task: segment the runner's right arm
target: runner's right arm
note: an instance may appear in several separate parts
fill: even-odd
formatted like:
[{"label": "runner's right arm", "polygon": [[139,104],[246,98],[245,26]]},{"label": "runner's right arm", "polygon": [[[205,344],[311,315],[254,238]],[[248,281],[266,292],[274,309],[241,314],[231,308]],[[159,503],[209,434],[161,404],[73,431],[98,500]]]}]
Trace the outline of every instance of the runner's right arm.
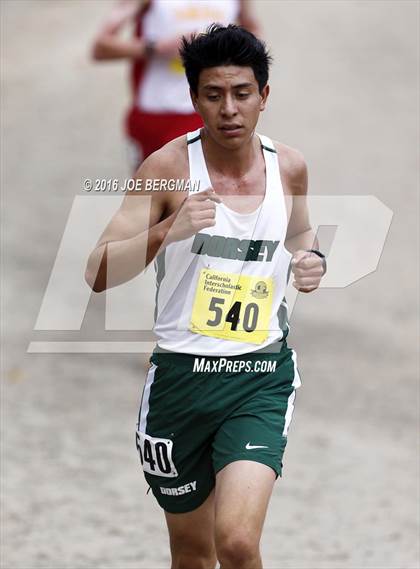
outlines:
[{"label": "runner's right arm", "polygon": [[[136,276],[170,243],[188,238],[206,227],[214,225],[216,204],[221,201],[212,188],[186,198],[182,192],[170,192],[158,191],[152,192],[134,191],[126,195],[120,208],[114,216],[103,233],[88,260],[85,276],[87,284],[96,292],[100,292],[128,281]],[[145,184],[147,179],[156,180],[177,178],[177,167],[172,158],[165,163],[165,151],[161,150],[150,156],[140,167],[137,176]]]},{"label": "runner's right arm", "polygon": [[105,21],[99,31],[94,41],[92,49],[92,56],[95,61],[103,61],[121,59],[140,59],[150,57],[149,49],[153,50],[153,55],[169,58],[178,55],[178,51],[180,44],[181,36],[169,37],[153,43],[152,48],[147,43],[143,37],[120,38],[120,34],[123,28],[135,19],[136,15],[142,7],[146,6],[150,0],[119,0],[112,10],[109,16]]},{"label": "runner's right arm", "polygon": [[122,39],[119,34],[124,26],[133,21],[134,17],[144,3],[138,0],[120,0],[112,9],[110,14],[101,27],[94,41],[92,49],[92,55],[93,59],[100,61],[126,58],[131,59],[145,58],[146,46],[144,39],[134,37],[126,39]]}]

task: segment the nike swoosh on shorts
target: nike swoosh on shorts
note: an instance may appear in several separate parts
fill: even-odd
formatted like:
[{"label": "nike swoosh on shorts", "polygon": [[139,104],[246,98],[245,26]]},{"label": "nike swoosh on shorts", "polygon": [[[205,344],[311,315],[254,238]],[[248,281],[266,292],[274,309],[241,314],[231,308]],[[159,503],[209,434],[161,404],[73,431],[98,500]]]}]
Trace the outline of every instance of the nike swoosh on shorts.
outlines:
[{"label": "nike swoosh on shorts", "polygon": [[248,450],[263,448],[268,448],[268,446],[254,445],[250,445],[250,443],[249,441],[245,447]]}]

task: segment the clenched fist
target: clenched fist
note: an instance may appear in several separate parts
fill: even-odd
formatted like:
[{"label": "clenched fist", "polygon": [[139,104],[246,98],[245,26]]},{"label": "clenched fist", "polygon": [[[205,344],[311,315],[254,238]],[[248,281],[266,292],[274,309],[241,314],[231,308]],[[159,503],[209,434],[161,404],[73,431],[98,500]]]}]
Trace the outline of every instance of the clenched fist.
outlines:
[{"label": "clenched fist", "polygon": [[294,253],[291,263],[291,268],[294,278],[293,285],[298,291],[308,293],[318,288],[322,277],[325,273],[325,259],[312,252],[301,250]]},{"label": "clenched fist", "polygon": [[168,238],[169,242],[179,241],[187,238],[195,234],[205,228],[215,225],[216,209],[216,204],[221,203],[221,199],[211,187],[205,191],[194,194],[185,199],[174,216],[174,220],[168,234]]}]

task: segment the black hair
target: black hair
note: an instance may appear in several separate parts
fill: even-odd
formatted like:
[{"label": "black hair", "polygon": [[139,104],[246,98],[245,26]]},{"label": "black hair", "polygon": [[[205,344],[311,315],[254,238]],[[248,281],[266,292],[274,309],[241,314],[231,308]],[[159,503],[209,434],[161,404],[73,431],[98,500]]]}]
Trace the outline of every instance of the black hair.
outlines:
[{"label": "black hair", "polygon": [[183,37],[180,52],[189,85],[192,91],[197,95],[199,76],[202,69],[225,65],[231,65],[252,67],[260,92],[268,82],[269,66],[272,61],[264,43],[243,27],[231,24],[226,27],[215,23],[207,28],[206,32],[192,35],[190,39]]}]

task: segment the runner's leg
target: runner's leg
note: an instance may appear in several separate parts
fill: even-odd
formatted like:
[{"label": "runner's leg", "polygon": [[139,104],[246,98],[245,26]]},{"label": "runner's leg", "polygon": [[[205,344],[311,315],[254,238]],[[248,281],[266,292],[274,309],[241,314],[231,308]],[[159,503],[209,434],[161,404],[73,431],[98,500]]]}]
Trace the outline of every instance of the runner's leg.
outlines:
[{"label": "runner's leg", "polygon": [[169,532],[172,561],[171,569],[214,569],[217,561],[214,540],[214,522],[215,518],[214,509],[214,489],[209,496],[201,506],[191,512],[176,514],[165,512],[166,520]]},{"label": "runner's leg", "polygon": [[228,464],[217,473],[216,480],[215,503],[215,535],[217,554],[222,569],[261,569],[262,565],[259,549],[259,545],[267,508],[275,480],[276,474],[272,468],[259,462],[240,460]]}]

